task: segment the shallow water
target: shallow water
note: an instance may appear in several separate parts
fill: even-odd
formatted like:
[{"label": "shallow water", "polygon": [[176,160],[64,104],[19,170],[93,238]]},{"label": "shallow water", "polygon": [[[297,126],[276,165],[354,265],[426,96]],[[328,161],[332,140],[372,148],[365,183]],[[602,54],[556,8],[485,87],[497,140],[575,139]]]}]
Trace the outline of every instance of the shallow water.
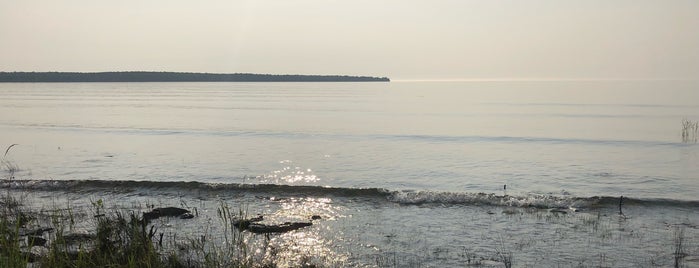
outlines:
[{"label": "shallow water", "polygon": [[[696,240],[699,146],[681,139],[681,119],[699,120],[699,81],[581,81],[501,82],[291,83],[164,83],[0,84],[0,142],[15,144],[4,159],[19,167],[14,178],[30,182],[5,184],[43,207],[56,203],[88,208],[91,200],[102,199],[124,208],[143,209],[144,204],[186,205],[210,212],[185,223],[175,220],[162,225],[191,231],[210,224],[221,201],[230,202],[233,208],[244,204],[250,213],[267,215],[271,222],[306,218],[317,213],[324,219],[307,230],[280,236],[279,241],[293,241],[303,234],[314,239],[299,250],[317,250],[328,259],[318,261],[327,265],[346,266],[440,267],[466,265],[475,258],[498,259],[498,251],[513,252],[515,267],[602,265],[617,267],[652,266],[653,261],[667,265],[671,259],[673,232],[682,226],[689,241]],[[627,196],[624,219],[617,214],[617,197]],[[96,180],[88,183],[48,182],[44,180]],[[263,184],[324,187],[271,187]],[[548,211],[560,207],[567,209],[565,214]],[[484,259],[483,265],[502,265]],[[199,184],[164,183],[185,181]],[[98,181],[119,181],[113,184]]]}]

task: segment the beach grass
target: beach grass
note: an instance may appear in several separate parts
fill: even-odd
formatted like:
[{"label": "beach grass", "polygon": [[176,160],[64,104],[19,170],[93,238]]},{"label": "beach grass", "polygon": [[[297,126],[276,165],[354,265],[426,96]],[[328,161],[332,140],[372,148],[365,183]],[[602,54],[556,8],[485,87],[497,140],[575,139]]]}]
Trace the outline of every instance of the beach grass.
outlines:
[{"label": "beach grass", "polygon": [[[29,211],[22,202],[9,194],[4,194],[0,200],[0,267],[6,268],[45,267],[149,267],[153,268],[166,267],[274,267],[273,263],[268,262],[264,263],[247,252],[248,246],[242,238],[244,234],[235,229],[230,220],[238,216],[231,213],[228,205],[223,203],[219,209],[221,222],[224,226],[224,234],[226,242],[221,246],[205,236],[187,239],[187,245],[176,244],[176,239],[170,239],[170,245],[164,245],[163,232],[158,232],[156,225],[149,224],[140,213],[115,211],[105,214],[103,200],[93,202],[93,213],[77,216],[70,207],[50,210],[42,212]],[[94,228],[87,233],[74,232],[76,221],[91,221]],[[49,223],[41,222],[41,218],[48,219]]]}]

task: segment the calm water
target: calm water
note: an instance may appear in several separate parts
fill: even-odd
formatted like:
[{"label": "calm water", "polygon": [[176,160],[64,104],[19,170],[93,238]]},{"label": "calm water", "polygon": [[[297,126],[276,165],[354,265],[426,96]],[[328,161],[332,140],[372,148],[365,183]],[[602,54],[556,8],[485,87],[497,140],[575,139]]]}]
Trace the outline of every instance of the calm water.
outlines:
[{"label": "calm water", "polygon": [[101,83],[75,84],[0,84],[0,139],[5,147],[17,142],[8,157],[32,174],[22,174],[32,178],[73,179],[272,183],[289,184],[462,192],[500,192],[506,183],[510,193],[562,193],[578,196],[625,196],[695,200],[699,189],[699,147],[681,141],[681,119],[699,119],[699,83],[695,82],[458,82],[328,83]]},{"label": "calm water", "polygon": [[[385,266],[392,256],[416,266],[462,266],[469,255],[491,256],[498,236],[512,235],[514,240],[563,239],[562,244],[518,246],[520,263],[537,267],[599,258],[606,251],[615,266],[637,266],[628,262],[650,253],[630,246],[623,251],[603,240],[613,236],[626,237],[628,230],[645,231],[648,236],[628,238],[629,245],[654,244],[659,258],[663,258],[673,224],[696,225],[699,183],[699,145],[681,141],[682,119],[699,120],[699,81],[502,81],[490,82],[295,83],[132,83],[0,84],[0,147],[16,144],[4,158],[20,167],[16,179],[33,180],[36,191],[68,191],[74,200],[107,196],[119,199],[170,204],[173,196],[215,211],[216,199],[243,200],[256,212],[285,218],[312,213],[327,215],[327,224],[307,232],[330,244],[317,249],[325,256],[335,256],[331,263]],[[569,230],[572,237],[596,236],[595,231],[576,229],[576,222],[614,214],[614,201],[603,201],[603,209],[554,221],[547,220],[548,212],[513,212],[508,209],[532,205],[541,208],[590,206],[591,196],[616,197],[625,195],[643,206],[628,208],[642,214],[653,213],[623,224],[608,218],[609,236],[600,238],[600,242],[582,239],[600,251],[579,251],[580,240],[562,237],[560,230]],[[180,184],[176,190],[162,190],[164,184],[53,184],[41,186],[47,180],[82,180],[168,182],[190,181],[201,182],[196,191]],[[233,186],[243,184],[269,184],[327,186],[341,189],[332,192],[323,188],[288,188],[240,192]],[[554,263],[537,257],[547,252],[561,253]],[[379,188],[373,193],[351,193],[350,188]],[[287,195],[297,198],[283,203],[269,197]],[[536,232],[542,223],[555,232]],[[400,237],[405,230],[411,230],[419,236]],[[209,190],[211,182],[228,190]],[[355,227],[381,224],[369,231]],[[670,208],[661,203],[655,199],[669,199]],[[123,186],[126,191],[112,191]],[[477,233],[463,233],[477,228]]]}]

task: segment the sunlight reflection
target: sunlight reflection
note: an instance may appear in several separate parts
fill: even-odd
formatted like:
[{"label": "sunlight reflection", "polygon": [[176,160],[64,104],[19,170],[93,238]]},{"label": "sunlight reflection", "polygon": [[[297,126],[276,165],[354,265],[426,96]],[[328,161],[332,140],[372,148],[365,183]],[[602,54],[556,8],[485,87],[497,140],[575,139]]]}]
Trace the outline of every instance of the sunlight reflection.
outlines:
[{"label": "sunlight reflection", "polygon": [[315,266],[326,267],[342,267],[348,262],[349,256],[343,252],[337,252],[333,235],[328,235],[329,227],[325,222],[332,221],[341,216],[341,207],[334,206],[332,198],[291,197],[289,198],[270,198],[270,200],[277,200],[278,208],[269,217],[265,217],[265,221],[274,222],[312,221],[314,226],[274,236],[269,242],[266,252],[265,259],[271,263],[275,263],[278,267],[311,267]]},{"label": "sunlight reflection", "polygon": [[261,183],[287,184],[308,183],[318,182],[320,180],[313,172],[310,168],[304,168],[297,166],[292,166],[292,160],[283,160],[278,162],[284,166],[282,168],[271,172],[270,173],[256,178]]},{"label": "sunlight reflection", "polygon": [[320,216],[324,219],[329,220],[333,220],[340,215],[339,208],[333,205],[332,199],[328,198],[289,198],[280,203],[281,209],[275,212],[275,216],[280,217],[303,217],[307,218],[313,216],[313,215]]},{"label": "sunlight reflection", "polygon": [[279,267],[312,267],[319,266],[324,267],[341,266],[347,263],[349,257],[345,254],[340,253],[333,251],[333,244],[332,240],[324,239],[319,233],[311,231],[298,231],[284,234],[270,240],[268,254],[264,257],[269,261],[274,260],[273,262]]}]

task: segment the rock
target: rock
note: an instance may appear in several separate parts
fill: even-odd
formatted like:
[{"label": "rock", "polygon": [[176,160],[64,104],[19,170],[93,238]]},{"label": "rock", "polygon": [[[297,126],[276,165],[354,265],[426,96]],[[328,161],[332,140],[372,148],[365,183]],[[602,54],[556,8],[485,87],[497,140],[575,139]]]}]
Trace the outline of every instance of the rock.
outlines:
[{"label": "rock", "polygon": [[26,259],[28,263],[33,263],[37,262],[41,260],[43,256],[37,254],[32,252],[21,252],[22,256],[22,258]]},{"label": "rock", "polygon": [[321,219],[321,216],[319,215],[313,215],[312,217],[311,215],[311,220],[317,220]]},{"label": "rock", "polygon": [[42,237],[38,236],[28,236],[28,245],[31,246],[45,246],[47,241],[47,240]]},{"label": "rock", "polygon": [[[44,257],[48,255],[50,251],[47,247],[32,247],[27,251],[25,252],[29,255],[25,255],[25,257],[28,257],[28,262],[30,263],[37,262],[41,261]],[[35,266],[27,265],[27,267],[40,267],[40,264],[39,266]]]}]

